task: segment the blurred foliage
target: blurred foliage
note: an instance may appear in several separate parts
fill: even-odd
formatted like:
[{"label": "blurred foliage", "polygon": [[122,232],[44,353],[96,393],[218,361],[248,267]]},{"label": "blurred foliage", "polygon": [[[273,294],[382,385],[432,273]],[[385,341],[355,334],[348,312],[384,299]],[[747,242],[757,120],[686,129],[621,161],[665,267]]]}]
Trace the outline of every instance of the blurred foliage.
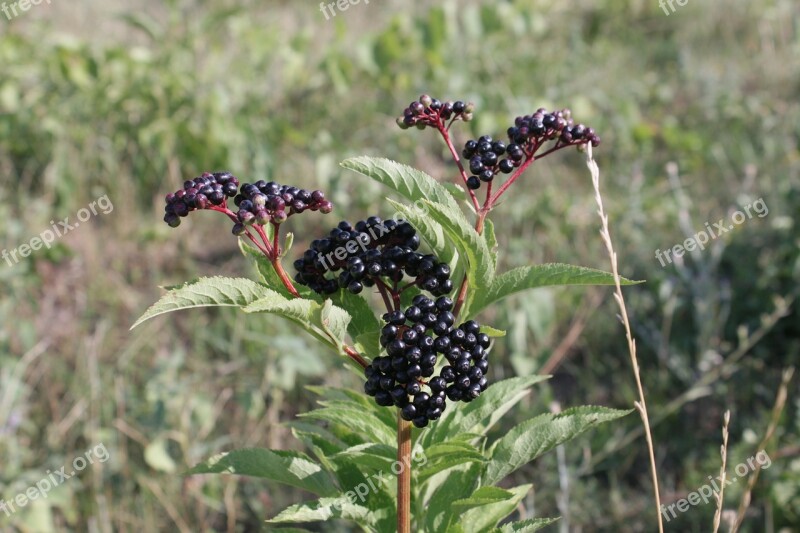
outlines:
[{"label": "blurred foliage", "polygon": [[[768,421],[781,369],[800,360],[797,302],[731,366],[725,363],[776,308],[775,297],[796,296],[800,271],[800,11],[793,0],[691,2],[667,17],[655,1],[466,1],[361,3],[327,21],[314,3],[207,0],[174,0],[145,9],[132,3],[122,14],[63,25],[77,5],[41,5],[10,21],[0,18],[0,248],[12,249],[106,193],[116,209],[12,267],[0,262],[0,497],[7,499],[101,441],[112,457],[0,523],[20,531],[101,530],[253,530],[300,495],[247,479],[183,478],[174,474],[219,451],[256,445],[277,448],[293,446],[285,423],[311,407],[307,383],[359,387],[359,379],[297,332],[252,315],[244,319],[222,309],[179,315],[131,335],[126,329],[163,287],[199,274],[235,275],[249,272],[225,226],[197,216],[191,227],[169,232],[158,214],[163,194],[206,169],[227,169],[244,178],[267,177],[328,190],[340,216],[355,219],[379,210],[382,190],[337,165],[347,157],[366,153],[398,159],[451,182],[456,175],[430,132],[400,132],[392,118],[420,92],[475,101],[477,119],[456,136],[499,135],[514,117],[541,106],[570,108],[604,138],[596,153],[623,276],[649,282],[627,290],[654,429],[664,503],[676,501],[717,473],[722,411],[732,409],[730,467],[753,454]],[[542,290],[485,310],[486,318],[510,333],[494,347],[495,379],[537,372],[553,356],[555,378],[519,409],[520,420],[552,408],[594,403],[627,409],[637,395],[610,291]],[[620,531],[654,530],[647,460],[636,417],[627,417],[564,449],[563,464],[554,453],[515,474],[514,486],[536,480],[536,493],[522,502],[530,516],[565,515],[556,527]],[[496,218],[503,268],[554,261],[607,268],[588,176],[578,155],[567,153],[541,161]],[[760,476],[745,531],[775,531],[800,525],[800,407],[796,383],[769,451],[774,464]],[[749,220],[696,256],[662,268],[653,255],[762,196],[770,215]],[[708,531],[714,508],[697,506],[668,524],[683,531]],[[331,220],[305,219],[294,226],[298,250]],[[726,508],[736,508],[739,487],[726,493]],[[706,374],[723,368],[717,380],[695,389]],[[691,389],[693,395],[668,412],[669,403]],[[669,161],[678,165],[679,182],[664,169]],[[559,472],[570,480],[567,494],[559,482]]]}]

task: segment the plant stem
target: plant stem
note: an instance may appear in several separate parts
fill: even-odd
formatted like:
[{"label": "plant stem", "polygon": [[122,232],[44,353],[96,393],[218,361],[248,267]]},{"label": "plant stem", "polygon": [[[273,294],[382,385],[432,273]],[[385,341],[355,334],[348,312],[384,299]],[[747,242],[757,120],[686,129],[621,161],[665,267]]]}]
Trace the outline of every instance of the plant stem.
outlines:
[{"label": "plant stem", "polygon": [[400,416],[400,412],[398,409],[397,418],[398,422],[397,429],[397,463],[399,470],[397,477],[397,533],[410,533],[410,511],[411,489],[411,424]]},{"label": "plant stem", "polygon": [[478,211],[480,207],[478,200],[474,192],[467,185],[468,176],[460,160],[458,153],[453,144],[448,129],[440,121],[437,128],[446,144],[452,156],[452,157],[458,168],[465,188],[469,195],[475,210]]},{"label": "plant stem", "polygon": [[587,166],[590,170],[598,209],[598,214],[601,220],[601,235],[610,258],[615,285],[615,298],[620,310],[620,316],[625,330],[631,361],[639,398],[634,404],[642,420],[648,449],[651,471],[659,533],[664,532],[661,510],[661,503],[653,440],[650,428],[650,424],[638,362],[635,342],[633,338],[624,298],[621,287],[621,282],[618,270],[617,256],[614,250],[608,226],[608,217],[604,210],[599,184],[600,172],[598,167],[592,156],[592,148],[590,144],[586,147],[587,159]]}]

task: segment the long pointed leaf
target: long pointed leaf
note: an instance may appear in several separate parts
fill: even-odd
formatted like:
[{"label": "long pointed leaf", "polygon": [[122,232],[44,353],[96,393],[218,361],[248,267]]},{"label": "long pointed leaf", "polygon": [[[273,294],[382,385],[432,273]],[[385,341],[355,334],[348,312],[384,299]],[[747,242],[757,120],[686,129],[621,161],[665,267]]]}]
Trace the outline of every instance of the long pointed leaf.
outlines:
[{"label": "long pointed leaf", "polygon": [[244,307],[260,299],[274,295],[280,297],[280,295],[264,286],[245,278],[213,277],[203,277],[170,290],[140,316],[130,329],[133,329],[147,320],[156,316],[170,312],[185,309],[202,307],[221,306]]},{"label": "long pointed leaf", "polygon": [[[519,267],[499,275],[493,280],[488,289],[480,294],[472,308],[472,312],[476,313],[488,306],[514,293],[529,289],[548,286],[567,285],[614,285],[614,280],[611,273],[589,268],[565,264],[552,263],[539,265]],[[622,285],[636,284],[641,282],[621,278]]]},{"label": "long pointed leaf", "polygon": [[572,439],[595,426],[628,415],[633,410],[619,410],[594,406],[582,406],[569,409],[559,414],[544,414],[524,422],[513,428],[494,444],[491,453],[492,460],[486,466],[486,472],[481,482],[485,485],[493,485],[520,467],[559,445]]},{"label": "long pointed leaf", "polygon": [[299,488],[321,496],[329,496],[339,493],[337,488],[327,473],[306,455],[300,452],[254,448],[237,450],[211,457],[205,462],[193,468],[186,474],[226,473],[258,477]]}]

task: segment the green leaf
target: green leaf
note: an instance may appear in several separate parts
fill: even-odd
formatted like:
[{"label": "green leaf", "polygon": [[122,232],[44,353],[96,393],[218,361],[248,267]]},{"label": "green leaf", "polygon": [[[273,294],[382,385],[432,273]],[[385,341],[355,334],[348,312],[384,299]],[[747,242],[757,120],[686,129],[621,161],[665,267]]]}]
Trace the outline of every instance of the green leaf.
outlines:
[{"label": "green leaf", "polygon": [[491,338],[498,338],[505,337],[507,332],[505,330],[501,330],[494,328],[490,326],[482,325],[479,332],[487,334]]},{"label": "green leaf", "polygon": [[352,462],[361,468],[379,472],[390,472],[391,467],[396,460],[396,447],[384,444],[364,443],[345,449],[331,459],[336,461],[344,459]]},{"label": "green leaf", "polygon": [[269,292],[263,297],[242,308],[245,313],[270,313],[278,315],[293,321],[301,326],[319,340],[327,344],[341,353],[347,326],[350,318],[346,311],[333,305],[330,300],[326,300],[324,305],[312,300],[301,298],[288,299],[274,291],[263,289]]},{"label": "green leaf", "polygon": [[440,261],[447,263],[452,269],[451,279],[456,280],[463,276],[463,266],[459,264],[458,257],[455,244],[446,235],[444,230],[440,224],[429,217],[426,210],[403,204],[389,199],[389,203],[396,209],[398,213],[414,227]]},{"label": "green leaf", "polygon": [[593,427],[629,414],[633,410],[619,410],[594,406],[583,406],[569,409],[559,414],[544,414],[524,422],[510,430],[491,447],[491,462],[487,464],[485,474],[481,482],[486,485],[495,484],[520,467],[559,445],[574,438]]},{"label": "green leaf", "polygon": [[462,513],[473,508],[492,503],[505,501],[513,496],[512,492],[496,487],[480,487],[467,498],[455,500],[451,504],[454,511],[458,513]]},{"label": "green leaf", "polygon": [[133,329],[150,318],[173,311],[192,308],[218,306],[244,307],[262,298],[268,297],[272,294],[281,296],[264,286],[245,278],[213,277],[203,277],[172,289],[164,295],[143,314],[130,328]]},{"label": "green leaf", "polygon": [[350,315],[343,309],[333,305],[332,301],[327,299],[320,310],[320,321],[323,329],[339,351],[343,350],[345,338],[347,334],[347,329],[351,319]]},{"label": "green leaf", "polygon": [[453,509],[455,513],[461,515],[461,525],[473,532],[488,532],[515,510],[520,502],[531,489],[531,483],[505,490],[494,487],[482,487],[478,489],[468,498],[453,502]]},{"label": "green leaf", "polygon": [[271,523],[299,523],[324,521],[334,518],[340,518],[352,520],[364,525],[368,525],[374,522],[374,517],[368,508],[351,503],[347,497],[341,496],[337,498],[321,498],[316,501],[293,505],[285,509],[275,517],[266,522]]},{"label": "green leaf", "polygon": [[232,451],[211,457],[205,462],[189,470],[186,474],[226,473],[250,476],[268,479],[276,482],[305,490],[321,496],[338,494],[338,490],[329,475],[306,455],[296,451],[273,450],[256,448],[251,448]]},{"label": "green leaf", "polygon": [[426,444],[448,440],[462,433],[471,432],[483,434],[512,407],[527,394],[528,390],[533,384],[548,379],[550,376],[527,376],[507,379],[490,385],[477,399],[467,404],[458,404],[448,417],[441,419],[425,436]]},{"label": "green leaf", "polygon": [[496,236],[493,222],[487,218],[484,221],[483,236],[486,242],[487,247],[492,257],[494,267],[497,268],[498,254],[498,242]]},{"label": "green leaf", "polygon": [[[570,285],[614,285],[613,274],[604,271],[571,265],[554,263],[540,265],[520,267],[511,270],[497,276],[492,283],[486,285],[489,289],[480,293],[471,311],[473,314],[498,301],[514,293],[529,289],[547,286]],[[621,278],[621,285],[631,285],[643,282]]]},{"label": "green leaf", "polygon": [[[240,238],[239,241],[239,246],[242,253],[254,262],[264,284],[287,298],[293,297],[282,283],[273,266],[263,253],[254,247],[246,243],[245,240]],[[308,299],[320,299],[317,295],[307,287],[295,283],[295,288],[302,297]]]},{"label": "green leaf", "polygon": [[309,327],[319,315],[318,313],[322,306],[316,301],[305,299],[288,299],[275,292],[270,290],[267,295],[243,307],[243,311],[247,313],[273,313],[291,320],[305,327]]},{"label": "green leaf", "polygon": [[415,168],[387,159],[362,156],[345,160],[341,163],[342,167],[355,171],[382,183],[412,202],[427,199],[444,205],[454,210],[458,210],[458,203],[451,193],[431,176]]},{"label": "green leaf", "polygon": [[449,527],[455,518],[451,505],[454,500],[469,497],[477,483],[477,478],[481,469],[481,465],[471,464],[465,464],[439,474],[435,480],[444,479],[432,495],[426,505],[426,527],[424,531],[436,532],[441,531],[450,531]]},{"label": "green leaf", "polygon": [[376,440],[380,443],[392,445],[396,438],[394,428],[389,428],[375,415],[353,405],[337,404],[298,415],[302,417],[329,422],[340,425],[361,437],[362,442],[371,442]]},{"label": "green leaf", "polygon": [[469,315],[470,303],[475,298],[475,294],[490,286],[495,272],[494,260],[490,252],[484,237],[478,234],[464,216],[461,210],[423,199],[422,203],[425,207],[429,217],[440,224],[452,241],[460,258],[468,260],[467,273],[468,280],[472,290],[468,291],[468,297],[464,307],[464,314]]},{"label": "green leaf", "polygon": [[323,406],[342,406],[346,408],[350,408],[369,413],[376,417],[388,428],[394,432],[396,427],[396,411],[380,406],[371,398],[359,390],[355,390],[339,388],[319,386],[306,386],[308,390],[323,397],[323,400],[318,403]]},{"label": "green leaf", "polygon": [[464,188],[460,185],[454,183],[444,182],[440,184],[458,201],[466,201],[468,197],[466,192]]},{"label": "green leaf", "polygon": [[425,450],[426,463],[417,470],[417,482],[422,483],[438,473],[458,465],[470,462],[484,462],[488,459],[477,448],[468,442],[450,441],[433,444]]},{"label": "green leaf", "polygon": [[506,524],[501,527],[494,530],[493,533],[532,533],[550,525],[558,521],[560,518],[537,518],[533,519],[528,519],[523,521],[519,521]]},{"label": "green leaf", "polygon": [[347,311],[351,317],[348,327],[349,336],[357,343],[359,343],[368,356],[375,357],[381,350],[379,342],[379,337],[382,324],[364,297],[360,295],[355,295],[347,291],[340,291],[331,296],[333,303]]},{"label": "green leaf", "polygon": [[293,245],[294,241],[294,232],[287,232],[285,236],[283,248],[280,251],[280,258],[286,257],[288,253],[291,249]]}]

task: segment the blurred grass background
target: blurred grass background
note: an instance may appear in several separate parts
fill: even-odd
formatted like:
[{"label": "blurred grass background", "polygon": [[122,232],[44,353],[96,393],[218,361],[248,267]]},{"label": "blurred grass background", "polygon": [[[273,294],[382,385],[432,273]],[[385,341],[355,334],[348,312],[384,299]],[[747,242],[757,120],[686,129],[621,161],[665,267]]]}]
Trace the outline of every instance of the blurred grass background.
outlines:
[{"label": "blurred grass background", "polygon": [[[1,531],[258,531],[266,518],[304,496],[249,478],[181,477],[178,473],[217,452],[249,446],[297,447],[284,423],[312,406],[307,384],[360,387],[360,379],[292,328],[271,318],[201,309],[155,320],[133,333],[127,327],[166,287],[202,274],[253,275],[222,218],[200,215],[173,231],[161,221],[162,196],[203,171],[226,169],[245,179],[269,179],[323,188],[336,203],[335,216],[294,219],[295,253],[339,218],[357,219],[385,208],[382,189],[337,166],[346,157],[365,154],[393,157],[451,182],[457,177],[432,132],[401,132],[392,121],[420,92],[477,103],[476,120],[456,133],[460,142],[479,134],[501,135],[514,117],[541,107],[570,107],[577,119],[596,127],[604,142],[596,154],[623,275],[648,282],[626,290],[651,414],[664,504],[674,502],[718,475],[721,413],[732,410],[728,471],[754,453],[766,429],[782,369],[800,361],[800,320],[796,298],[800,273],[800,7],[792,0],[690,2],[667,17],[655,0],[361,2],[327,21],[316,2],[193,0],[67,3],[53,0],[10,20],[0,17],[0,245],[9,251],[107,193],[115,208],[13,266],[0,262],[0,497],[7,500],[102,441],[111,456],[0,522]],[[493,349],[493,379],[545,371],[555,374],[511,417],[524,418],[555,408],[591,403],[628,408],[637,399],[623,336],[609,288],[536,290],[487,311],[481,319],[510,332]],[[639,419],[634,415],[603,428],[522,470],[516,481],[535,483],[521,516],[564,516],[552,531],[655,531],[653,500]],[[588,174],[579,153],[562,152],[537,164],[495,215],[504,267],[555,261],[607,269]],[[772,463],[757,483],[744,531],[800,530],[800,403],[796,379],[769,451]],[[654,255],[760,197],[770,210],[712,242],[707,250],[662,268]],[[668,530],[710,531],[714,503],[693,507],[668,524]],[[726,509],[735,509],[744,484],[726,488]],[[345,531],[346,524],[325,524],[314,531]]]}]

